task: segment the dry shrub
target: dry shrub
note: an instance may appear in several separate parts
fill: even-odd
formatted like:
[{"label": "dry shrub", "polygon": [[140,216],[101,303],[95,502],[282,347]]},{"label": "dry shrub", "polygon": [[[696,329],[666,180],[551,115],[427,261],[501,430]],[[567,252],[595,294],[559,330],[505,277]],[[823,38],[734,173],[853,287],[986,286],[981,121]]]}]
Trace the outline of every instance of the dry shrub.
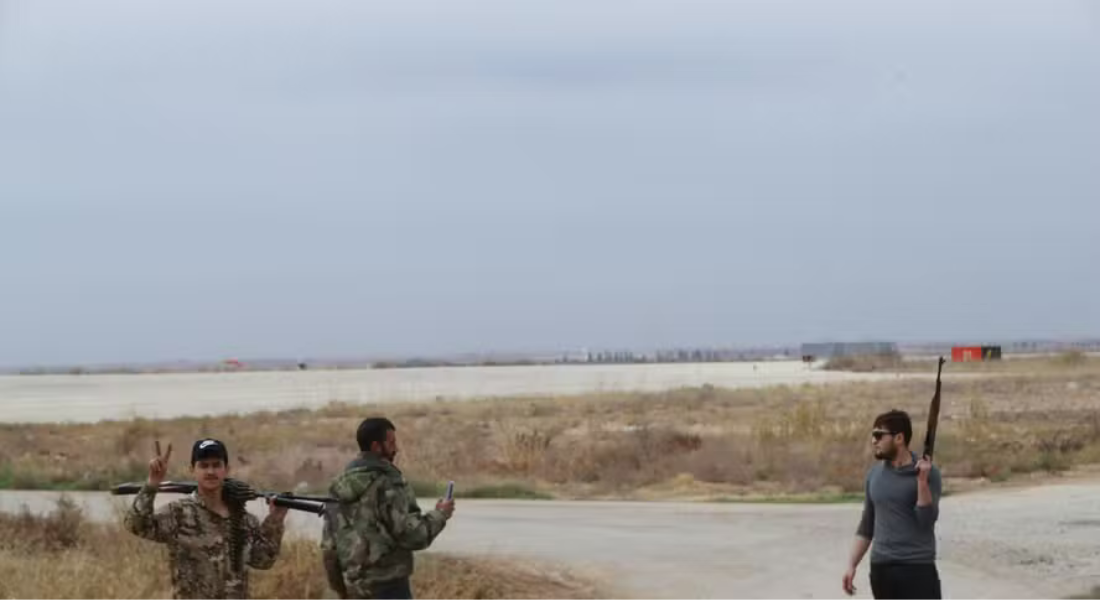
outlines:
[{"label": "dry shrub", "polygon": [[669,427],[663,427],[646,424],[631,429],[631,438],[643,460],[654,461],[667,458],[671,455],[694,452],[700,449],[703,441],[699,435],[681,432]]},{"label": "dry shrub", "polygon": [[[0,598],[147,598],[170,597],[166,548],[127,533],[119,522],[112,526],[88,522],[72,502],[63,497],[52,513],[44,515],[0,513]],[[466,558],[422,552],[412,581],[415,596],[423,598],[600,598],[597,585],[566,571],[555,571],[547,565],[532,565],[489,558]],[[334,598],[324,575],[317,542],[288,536],[284,541],[279,560],[270,571],[251,570],[252,597],[258,598]]]},{"label": "dry shrub", "polygon": [[952,468],[952,474],[958,476],[1003,480],[1012,475],[1040,471],[1055,473],[1067,470],[1075,464],[1095,462],[1100,458],[1100,414],[1094,410],[1089,412],[1059,411],[998,413],[990,411],[985,401],[976,398],[971,403],[969,416],[954,423],[954,427],[936,447],[942,448],[937,459]]},{"label": "dry shrub", "polygon": [[759,464],[760,457],[751,445],[732,438],[705,438],[699,450],[689,455],[682,460],[684,472],[690,474],[697,481],[708,483],[726,483],[744,486],[752,484],[757,479],[754,465]]},{"label": "dry shrub", "polygon": [[[157,428],[155,422],[141,418],[137,418],[125,424],[115,436],[115,448],[117,455],[128,457],[145,457],[153,446],[155,440],[159,438],[160,433]],[[180,449],[174,447],[174,451]]]},{"label": "dry shrub", "polygon": [[536,428],[526,428],[512,424],[500,426],[497,433],[499,452],[498,469],[503,472],[524,475],[529,475],[540,466],[556,433]]},{"label": "dry shrub", "polygon": [[764,416],[754,425],[753,436],[760,462],[756,477],[783,484],[789,492],[804,492],[829,487],[837,487],[846,492],[860,491],[868,463],[868,431],[873,418],[871,414],[831,415],[826,400],[799,403],[788,409]]},{"label": "dry shrub", "polygon": [[543,479],[556,483],[577,482],[587,484],[599,483],[610,489],[641,486],[660,482],[681,470],[681,457],[697,452],[703,445],[703,439],[698,435],[679,431],[668,427],[648,424],[640,426],[627,426],[618,430],[604,431],[598,434],[574,435],[559,441],[544,461],[544,468],[537,474]]},{"label": "dry shrub", "polygon": [[256,458],[243,465],[233,465],[233,475],[246,480],[262,481],[264,487],[277,490],[311,489],[316,490],[326,489],[331,481],[331,475],[341,469],[348,461],[347,455],[331,448],[320,448],[307,446],[303,444],[294,444],[282,448],[261,453],[255,453]]},{"label": "dry shrub", "polygon": [[565,569],[553,565],[487,557],[438,557],[430,554],[427,559],[419,562],[413,579],[414,595],[425,598],[481,598],[485,599],[508,598],[592,598],[606,597],[598,585]]},{"label": "dry shrub", "polygon": [[81,509],[69,497],[61,497],[55,511],[44,517],[32,514],[26,507],[17,515],[0,512],[0,551],[28,550],[33,552],[54,553],[75,547],[85,534],[84,517]]},{"label": "dry shrub", "polygon": [[1051,361],[1054,365],[1061,367],[1077,367],[1085,365],[1089,360],[1088,356],[1083,352],[1079,350],[1070,350],[1059,354],[1052,358]]},{"label": "dry shrub", "polygon": [[469,420],[455,419],[440,426],[437,420],[424,420],[412,424],[400,423],[401,467],[405,472],[420,478],[444,481],[461,476],[464,481],[469,482],[472,474],[485,473],[496,458],[498,449],[486,441],[495,439],[493,422],[479,418]]}]

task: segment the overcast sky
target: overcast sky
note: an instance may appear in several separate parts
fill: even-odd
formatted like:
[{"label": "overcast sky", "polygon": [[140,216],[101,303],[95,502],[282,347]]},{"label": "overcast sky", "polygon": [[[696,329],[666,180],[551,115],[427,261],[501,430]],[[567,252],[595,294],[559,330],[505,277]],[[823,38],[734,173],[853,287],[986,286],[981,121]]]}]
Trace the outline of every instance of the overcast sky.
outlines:
[{"label": "overcast sky", "polygon": [[0,365],[247,357],[354,356],[472,351],[788,343],[829,339],[960,340],[1100,335],[1100,6],[1087,0],[854,2],[601,0],[380,2],[0,2]]}]

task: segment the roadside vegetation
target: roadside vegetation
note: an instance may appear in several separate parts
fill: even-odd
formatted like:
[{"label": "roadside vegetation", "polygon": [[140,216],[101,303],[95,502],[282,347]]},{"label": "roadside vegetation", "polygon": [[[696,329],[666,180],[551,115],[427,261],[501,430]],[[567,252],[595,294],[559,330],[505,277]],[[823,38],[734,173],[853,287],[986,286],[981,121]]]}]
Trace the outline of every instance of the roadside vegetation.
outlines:
[{"label": "roadside vegetation", "polygon": [[[26,511],[16,514],[0,512],[0,598],[171,598],[166,547],[137,538],[124,530],[121,524],[94,523],[86,519],[77,505],[63,496],[52,512],[39,516]],[[427,552],[419,556],[412,584],[418,598],[596,598],[604,596],[594,583],[555,568],[495,558],[470,558]],[[250,572],[253,598],[335,598],[324,577],[319,547],[316,541],[287,537],[279,559],[271,570]]]},{"label": "roadside vegetation", "polygon": [[[874,415],[894,407],[911,412],[919,449],[934,383],[934,368],[926,379],[906,378],[876,382],[728,390],[705,386],[660,393],[619,393],[565,397],[377,405],[332,404],[317,410],[295,410],[213,418],[143,419],[82,424],[0,424],[0,488],[106,490],[113,484],[143,480],[154,439],[177,448],[168,474],[174,479],[188,479],[187,448],[198,437],[215,436],[229,444],[233,474],[262,489],[322,491],[355,453],[354,431],[364,416],[383,413],[397,423],[401,450],[397,461],[423,498],[439,495],[447,479],[457,481],[457,497],[683,499],[857,500],[870,459],[868,434]],[[1024,474],[1059,474],[1078,465],[1100,463],[1100,361],[1059,358],[1038,363],[1006,360],[996,376],[955,376],[956,366],[945,367],[941,421],[936,460],[946,477],[948,491],[968,480],[1003,481]]]}]

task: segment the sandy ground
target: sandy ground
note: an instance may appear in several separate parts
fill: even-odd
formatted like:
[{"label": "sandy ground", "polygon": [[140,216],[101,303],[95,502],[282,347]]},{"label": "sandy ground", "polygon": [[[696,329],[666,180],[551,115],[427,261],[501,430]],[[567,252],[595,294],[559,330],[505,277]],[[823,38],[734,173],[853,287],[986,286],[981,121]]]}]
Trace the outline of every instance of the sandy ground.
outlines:
[{"label": "sandy ground", "polygon": [[899,375],[832,372],[809,368],[798,360],[777,362],[684,364],[442,368],[377,370],[258,372],[196,374],[0,376],[0,422],[94,422],[102,419],[165,418],[187,415],[199,416],[274,409],[315,408],[334,400],[356,403],[410,401],[540,395],[566,395],[605,391],[654,391],[707,384],[731,388],[895,378]]},{"label": "sandy ground", "polygon": [[[432,550],[547,560],[604,578],[623,596],[646,597],[808,598],[843,597],[839,584],[860,508],[856,505],[779,505],[463,500],[454,519]],[[941,573],[946,597],[989,598],[1050,598],[1081,592],[1100,582],[1100,501],[1100,483],[1094,480],[1020,489],[988,491],[944,498],[938,528]],[[51,492],[0,492],[0,509],[11,511],[24,504],[35,510],[48,510],[59,494]],[[95,518],[108,518],[128,501],[102,493],[73,494]],[[291,534],[318,538],[321,520],[313,515],[291,512]],[[858,573],[857,597],[870,598],[866,561]],[[262,515],[264,508],[255,501],[249,507]],[[163,495],[158,503],[179,496]]]}]

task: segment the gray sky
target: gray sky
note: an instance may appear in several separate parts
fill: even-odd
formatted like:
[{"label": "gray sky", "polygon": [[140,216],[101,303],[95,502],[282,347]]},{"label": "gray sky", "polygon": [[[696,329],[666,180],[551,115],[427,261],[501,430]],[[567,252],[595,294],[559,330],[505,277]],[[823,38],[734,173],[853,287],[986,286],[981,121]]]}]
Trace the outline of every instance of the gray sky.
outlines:
[{"label": "gray sky", "polygon": [[558,0],[539,2],[54,2],[0,2],[0,364],[136,361],[234,356],[342,356],[469,351],[799,342],[826,339],[972,340],[1100,334],[1100,7],[1087,1],[873,2]]}]

